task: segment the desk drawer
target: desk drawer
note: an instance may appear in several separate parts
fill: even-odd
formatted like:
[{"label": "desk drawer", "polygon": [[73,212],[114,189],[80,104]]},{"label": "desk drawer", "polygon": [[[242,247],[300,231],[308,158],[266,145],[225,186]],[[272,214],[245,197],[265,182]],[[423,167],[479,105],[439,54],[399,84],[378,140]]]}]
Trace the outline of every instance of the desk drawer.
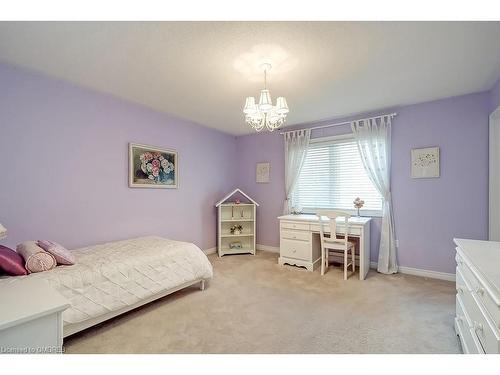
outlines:
[{"label": "desk drawer", "polygon": [[[349,235],[358,236],[362,235],[361,234],[362,229],[359,227],[349,226]],[[345,233],[345,226],[338,223],[337,228],[337,234],[342,235]],[[310,226],[310,230],[314,232],[319,232],[320,230],[320,225],[318,224],[311,224]],[[323,229],[325,233],[330,233],[330,226],[327,224],[323,224]]]},{"label": "desk drawer", "polygon": [[290,222],[281,222],[281,228],[284,229],[289,229],[302,230],[309,231],[309,224],[300,223]]},{"label": "desk drawer", "polygon": [[282,238],[280,242],[280,256],[285,257],[308,261],[312,261],[312,248],[311,243],[306,241],[286,239]]},{"label": "desk drawer", "polygon": [[287,239],[297,240],[306,241],[310,242],[311,236],[310,232],[303,231],[285,230],[283,229],[281,233],[282,238]]}]

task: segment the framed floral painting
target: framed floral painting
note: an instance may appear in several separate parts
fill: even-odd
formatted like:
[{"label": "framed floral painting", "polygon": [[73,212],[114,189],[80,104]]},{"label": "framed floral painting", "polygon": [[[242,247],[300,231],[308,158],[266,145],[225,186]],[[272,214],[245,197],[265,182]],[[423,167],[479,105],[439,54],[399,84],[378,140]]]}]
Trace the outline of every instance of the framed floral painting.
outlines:
[{"label": "framed floral painting", "polygon": [[129,143],[129,186],[143,188],[178,188],[179,179],[178,162],[178,155],[176,151],[139,144]]}]

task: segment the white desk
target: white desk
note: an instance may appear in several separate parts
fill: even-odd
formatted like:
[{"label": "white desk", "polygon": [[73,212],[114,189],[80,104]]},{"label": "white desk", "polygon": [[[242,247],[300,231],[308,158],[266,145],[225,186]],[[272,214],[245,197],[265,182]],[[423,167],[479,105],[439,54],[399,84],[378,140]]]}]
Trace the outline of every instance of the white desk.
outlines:
[{"label": "white desk", "polygon": [[[287,264],[292,265],[302,266],[311,272],[321,264],[321,248],[319,236],[319,219],[314,215],[303,215],[288,215],[277,217],[280,221],[280,252],[279,265]],[[359,276],[361,280],[365,279],[367,273],[370,267],[370,224],[371,218],[363,217],[351,217],[349,220],[349,237],[354,237],[359,239],[359,255],[356,256],[356,262],[359,268]],[[341,235],[345,235],[345,227],[339,219],[337,226],[337,234]],[[328,225],[324,225],[324,232],[329,234],[330,230]]]}]

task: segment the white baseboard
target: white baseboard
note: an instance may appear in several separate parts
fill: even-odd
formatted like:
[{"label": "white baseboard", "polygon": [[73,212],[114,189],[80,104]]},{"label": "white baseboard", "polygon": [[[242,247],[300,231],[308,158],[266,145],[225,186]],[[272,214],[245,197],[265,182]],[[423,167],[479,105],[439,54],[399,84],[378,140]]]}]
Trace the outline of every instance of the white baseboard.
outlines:
[{"label": "white baseboard", "polygon": [[[455,281],[456,277],[454,273],[448,273],[429,270],[420,269],[411,267],[399,266],[398,269],[399,273],[413,275],[417,276],[437,279],[449,281]],[[370,262],[370,267],[373,269],[377,269],[377,262]]]},{"label": "white baseboard", "polygon": [[[448,273],[429,270],[420,269],[411,267],[399,266],[399,273],[412,275],[417,276],[437,279],[449,281],[456,281],[455,273]],[[279,247],[257,244],[256,246],[257,250],[266,251],[274,253],[279,253]],[[370,267],[373,269],[377,269],[377,262],[370,262]],[[216,252],[216,247],[211,249],[205,250],[205,253],[208,254],[208,251]]]},{"label": "white baseboard", "polygon": [[266,251],[274,253],[279,253],[279,247],[270,246],[259,244],[257,244],[256,247],[257,251],[258,250]]},{"label": "white baseboard", "polygon": [[217,252],[217,247],[211,247],[213,248],[205,249],[203,251],[206,255],[213,254]]}]

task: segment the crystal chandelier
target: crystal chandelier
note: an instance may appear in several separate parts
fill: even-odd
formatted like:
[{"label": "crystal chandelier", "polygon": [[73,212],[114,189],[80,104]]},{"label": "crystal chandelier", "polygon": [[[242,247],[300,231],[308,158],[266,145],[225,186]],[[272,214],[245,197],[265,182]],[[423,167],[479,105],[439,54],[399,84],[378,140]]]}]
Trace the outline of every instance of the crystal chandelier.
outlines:
[{"label": "crystal chandelier", "polygon": [[267,71],[271,69],[271,64],[266,63],[261,66],[264,71],[264,88],[260,93],[259,103],[257,105],[254,97],[247,97],[243,111],[245,115],[245,120],[255,131],[260,132],[265,127],[271,132],[283,125],[286,119],[287,114],[289,111],[285,97],[278,97],[275,106],[272,105],[272,101],[270,93],[267,87]]}]

